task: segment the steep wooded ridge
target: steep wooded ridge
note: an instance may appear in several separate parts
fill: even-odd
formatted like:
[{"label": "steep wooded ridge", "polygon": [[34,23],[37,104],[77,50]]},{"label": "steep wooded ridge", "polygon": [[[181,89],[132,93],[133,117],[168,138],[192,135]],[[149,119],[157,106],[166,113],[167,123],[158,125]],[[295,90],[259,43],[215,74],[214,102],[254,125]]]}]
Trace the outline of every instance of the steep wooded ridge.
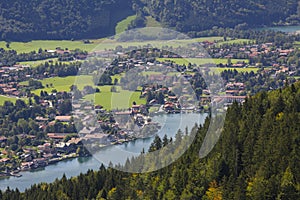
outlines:
[{"label": "steep wooded ridge", "polygon": [[148,13],[166,26],[171,27],[175,27],[179,31],[187,32],[192,31],[199,31],[209,29],[214,26],[223,27],[233,27],[240,24],[243,24],[251,27],[259,25],[270,25],[276,22],[283,21],[296,22],[298,17],[297,12],[298,0],[218,0],[136,0],[137,7],[140,7],[141,12]]},{"label": "steep wooded ridge", "polygon": [[[125,173],[101,166],[99,171],[90,171],[86,174],[69,180],[65,177],[50,184],[35,185],[24,193],[10,190],[0,193],[0,199],[82,199],[203,199],[247,199],[254,200],[289,199],[293,200],[300,199],[300,114],[300,83],[271,92],[262,92],[250,98],[242,105],[235,103],[230,107],[227,114],[224,128],[219,141],[212,152],[204,159],[200,159],[198,153],[209,124],[209,120],[199,129],[195,128],[191,131],[197,134],[194,143],[182,157],[171,165],[156,172],[143,174],[135,174]],[[156,137],[150,149],[159,149],[167,143],[171,144],[179,142],[184,145],[187,138],[179,131],[174,141],[162,140]],[[153,162],[137,158],[138,163]]]},{"label": "steep wooded ridge", "polygon": [[38,0],[0,0],[0,40],[19,40],[23,41],[35,39],[81,39],[96,38],[108,36],[115,34],[115,27],[118,22],[130,15],[137,13],[136,26],[145,25],[141,20],[146,20],[145,16],[150,15],[160,22],[166,27],[172,27],[179,31],[186,32],[207,30],[215,26],[222,27],[234,27],[238,25],[243,28],[264,25],[270,25],[281,21],[282,22],[298,23],[299,19],[297,14],[298,0],[209,0]]},{"label": "steep wooded ridge", "polygon": [[98,38],[114,34],[116,24],[119,21],[134,13],[131,8],[131,0],[38,0],[0,0],[0,39],[5,40],[25,40],[23,41],[34,39],[61,39]]}]

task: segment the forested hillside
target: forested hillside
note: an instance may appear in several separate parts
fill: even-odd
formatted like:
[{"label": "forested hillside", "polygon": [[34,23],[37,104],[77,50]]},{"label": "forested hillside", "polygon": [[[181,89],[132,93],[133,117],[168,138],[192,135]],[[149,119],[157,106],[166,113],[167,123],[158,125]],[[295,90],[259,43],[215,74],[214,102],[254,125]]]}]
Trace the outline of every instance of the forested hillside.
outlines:
[{"label": "forested hillside", "polygon": [[298,21],[297,10],[298,0],[272,0],[274,1],[266,0],[222,0],[224,1],[216,0],[136,0],[136,7],[138,7],[141,12],[151,15],[168,27],[176,27],[177,30],[185,32],[192,31],[198,31],[210,29],[214,26],[223,27],[233,27],[240,24],[241,27],[264,25],[270,25],[275,22],[284,21],[288,18],[289,23]]},{"label": "forested hillside", "polygon": [[110,35],[114,35],[114,32],[117,22],[134,13],[131,8],[131,0],[41,0],[37,1],[27,0],[0,0],[0,39],[5,40],[19,40],[24,41],[32,39],[63,39],[94,38],[98,38]]},{"label": "forested hillside", "polygon": [[[265,199],[289,199],[293,200],[300,199],[300,113],[300,84],[298,83],[280,90],[260,93],[250,98],[242,105],[235,103],[228,111],[226,118],[224,129],[221,134],[221,138],[212,152],[205,159],[200,159],[198,154],[205,134],[209,124],[209,120],[198,130],[193,128],[192,132],[197,132],[196,139],[190,149],[178,160],[170,166],[155,172],[143,174],[135,174],[125,173],[101,166],[99,171],[90,171],[86,174],[69,180],[65,177],[50,184],[44,184],[36,185],[22,193],[10,190],[0,193],[0,199],[121,199],[243,199],[260,200]],[[150,150],[155,150],[161,148],[167,144],[184,143],[187,137],[178,132],[174,141],[156,138]]]},{"label": "forested hillside", "polygon": [[115,34],[115,27],[118,22],[130,15],[137,13],[137,17],[131,26],[133,28],[146,25],[146,16],[150,15],[160,22],[166,27],[173,27],[182,32],[202,31],[216,27],[233,27],[246,28],[277,23],[283,24],[286,22],[293,24],[299,23],[299,18],[297,13],[298,4],[298,0],[276,0],[272,1],[266,0],[228,0],[224,1],[216,0],[42,0],[38,1],[24,0],[2,0],[0,3],[0,40],[14,41],[17,40],[25,41],[33,39],[77,39],[98,38],[113,35]]}]

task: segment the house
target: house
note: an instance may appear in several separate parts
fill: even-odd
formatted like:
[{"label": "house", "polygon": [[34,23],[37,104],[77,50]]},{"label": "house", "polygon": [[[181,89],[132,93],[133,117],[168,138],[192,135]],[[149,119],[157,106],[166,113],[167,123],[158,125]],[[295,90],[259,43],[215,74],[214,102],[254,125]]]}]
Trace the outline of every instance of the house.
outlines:
[{"label": "house", "polygon": [[62,122],[70,122],[72,118],[72,116],[57,116],[56,115],[55,120]]},{"label": "house", "polygon": [[140,110],[140,105],[133,105],[132,108],[132,112],[134,113],[138,113]]},{"label": "house", "polygon": [[21,165],[21,169],[22,171],[29,170],[32,168],[33,168],[34,164],[33,162],[22,162]]},{"label": "house", "polygon": [[40,117],[42,116],[38,116],[34,119],[38,122],[45,122],[49,120],[48,118]]},{"label": "house", "polygon": [[85,127],[80,131],[79,130],[79,134],[84,134],[82,135],[88,134],[92,134],[97,132],[97,127],[87,127],[89,128]]},{"label": "house", "polygon": [[85,140],[89,142],[93,142],[106,143],[108,142],[108,135],[106,134],[101,133],[99,134],[88,134],[83,137],[83,140]]},{"label": "house", "polygon": [[8,158],[2,158],[1,160],[0,158],[0,163],[4,163],[5,164],[9,162],[11,160]]},{"label": "house", "polygon": [[51,139],[59,140],[63,140],[69,133],[48,133],[47,136]]},{"label": "house", "polygon": [[175,96],[168,96],[168,100],[171,102],[177,102],[178,100],[179,99]]},{"label": "house", "polygon": [[239,93],[239,90],[226,90],[226,95],[234,95]]},{"label": "house", "polygon": [[8,139],[4,136],[0,136],[0,143],[8,141],[6,140]]}]

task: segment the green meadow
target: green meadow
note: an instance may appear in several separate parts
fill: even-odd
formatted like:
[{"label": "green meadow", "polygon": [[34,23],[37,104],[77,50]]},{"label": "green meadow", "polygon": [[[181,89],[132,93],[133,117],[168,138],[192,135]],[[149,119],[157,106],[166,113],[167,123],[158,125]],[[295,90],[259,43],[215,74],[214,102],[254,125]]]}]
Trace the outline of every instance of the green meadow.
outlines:
[{"label": "green meadow", "polygon": [[[218,59],[200,58],[191,58],[187,59],[181,58],[160,58],[156,60],[163,61],[172,61],[178,64],[183,65],[183,64],[188,65],[189,62],[193,63],[191,64],[201,65],[210,63],[219,64],[226,64],[228,61],[228,59]],[[225,70],[232,70],[236,69],[239,72],[249,72],[253,71],[255,73],[260,69],[255,67],[239,68],[223,68],[215,67],[214,69],[213,67],[211,72],[218,73],[220,73]],[[249,61],[245,59],[231,59],[231,62],[234,64],[239,62],[243,62],[248,63]]]},{"label": "green meadow", "polygon": [[[216,58],[159,58],[156,60],[161,61],[172,61],[180,65],[184,65],[182,64],[188,65],[189,63],[199,65],[207,64],[211,63],[216,64],[226,64],[228,63],[228,59],[220,58],[214,59]],[[239,62],[243,62],[247,63],[250,62],[246,59],[231,59],[231,61],[234,65],[235,64]]]},{"label": "green meadow", "polygon": [[[27,53],[32,51],[36,51],[40,48],[50,50],[54,50],[58,47],[62,48],[63,49],[67,48],[71,50],[78,49],[84,50],[86,51],[90,51],[96,47],[102,40],[103,39],[98,39],[100,40],[92,40],[90,41],[94,43],[88,44],[84,44],[83,41],[60,40],[35,40],[28,42],[11,42],[10,45],[10,49],[14,49],[15,50],[19,53]],[[2,41],[0,43],[0,48],[3,48],[7,50],[6,46],[6,42]]]},{"label": "green meadow", "polygon": [[130,107],[134,101],[138,104],[145,104],[146,102],[145,98],[140,99],[140,92],[138,91],[134,91],[122,90],[120,86],[115,86],[117,90],[117,92],[111,92],[110,90],[112,86],[99,86],[98,88],[100,89],[100,93],[91,94],[84,97],[86,98],[83,99],[88,100],[94,102],[95,105],[102,105],[105,109],[109,110],[116,109],[126,109]]},{"label": "green meadow", "polygon": [[239,72],[248,72],[248,73],[252,71],[255,73],[258,73],[256,72],[260,69],[259,68],[253,67],[249,67],[247,68],[214,68],[214,70],[216,73],[220,73],[226,70],[234,70],[234,69],[238,71]]},{"label": "green meadow", "polygon": [[15,103],[17,99],[17,98],[10,97],[6,96],[0,95],[0,105],[3,105],[5,101],[9,101]]},{"label": "green meadow", "polygon": [[244,39],[232,39],[234,40],[230,40],[219,42],[217,45],[219,46],[225,44],[231,44],[229,45],[236,44],[241,44],[246,43],[253,42],[256,40]]},{"label": "green meadow", "polygon": [[18,64],[24,65],[28,65],[33,68],[34,68],[42,64],[45,64],[47,62],[52,61],[54,64],[58,62],[58,63],[69,64],[73,62],[80,62],[78,61],[58,61],[58,58],[53,58],[51,59],[47,59],[34,61],[30,61],[18,62]]},{"label": "green meadow", "polygon": [[48,59],[33,61],[28,61],[20,62],[17,64],[25,65],[29,65],[29,66],[34,68],[40,65],[46,63],[44,62],[54,61],[52,62],[56,62],[59,60],[56,58],[51,58],[53,59]]},{"label": "green meadow", "polygon": [[[115,86],[117,90],[117,93],[112,93],[110,90],[112,86],[107,85],[105,86],[96,86],[100,89],[100,93],[92,94],[85,96],[84,99],[93,101],[96,104],[102,105],[104,108],[109,110],[117,108],[122,109],[128,108],[134,101],[138,104],[144,104],[146,103],[145,99],[139,99],[140,92],[134,91],[122,90],[120,86]],[[92,80],[92,76],[88,76],[80,76],[79,78],[75,76],[70,76],[62,78],[60,77],[48,78],[41,80],[42,83],[45,88],[32,91],[34,94],[39,95],[42,90],[51,93],[51,91],[55,89],[58,91],[70,91],[71,85],[75,85],[81,90],[87,85],[95,87]],[[121,75],[114,75],[112,81],[115,78],[120,79]],[[23,85],[27,85],[29,82],[22,82]],[[49,87],[46,87],[47,83]],[[52,84],[52,87],[49,86]]]},{"label": "green meadow", "polygon": [[0,95],[0,105],[3,105],[5,101],[9,101],[15,103],[17,99],[19,99],[25,101],[27,103],[28,103],[28,99],[27,98],[23,98],[11,97],[3,95]]},{"label": "green meadow", "polygon": [[[70,90],[71,85],[74,85],[77,80],[76,85],[81,91],[85,85],[93,85],[93,81],[92,76],[82,75],[84,76],[80,76],[80,78],[77,78],[77,76],[59,77],[47,78],[39,81],[43,82],[42,83],[44,87],[43,89],[40,89],[32,91],[34,94],[39,95],[40,95],[41,90],[46,91],[49,93],[54,89],[55,89],[58,91],[64,91],[69,92]],[[28,81],[20,83],[20,84],[24,85],[28,85]],[[47,83],[49,87],[46,87]],[[52,84],[52,87],[49,86]]]},{"label": "green meadow", "polygon": [[[160,48],[164,46],[171,46],[175,48],[181,46],[185,46],[192,43],[207,41],[213,42],[214,41],[221,41],[224,39],[221,37],[204,37],[200,38],[194,38],[192,39],[164,41],[158,40],[153,41],[131,42],[119,42],[115,40],[110,39],[106,39],[90,40],[92,42],[89,44],[84,44],[83,41],[59,40],[36,40],[28,42],[10,42],[10,49],[16,50],[19,53],[27,53],[32,51],[36,51],[40,48],[50,50],[54,50],[58,47],[64,49],[68,48],[70,50],[79,49],[84,50],[89,52],[93,50],[97,50],[114,49],[120,45],[124,47],[133,46],[142,46],[150,44],[155,47]],[[7,50],[6,46],[6,42],[0,40],[0,48],[3,48]],[[121,27],[119,30],[123,29]]]},{"label": "green meadow", "polygon": [[116,34],[119,34],[127,30],[128,26],[136,17],[136,15],[131,15],[133,16],[129,16],[125,19],[119,22],[116,26],[115,30]]}]

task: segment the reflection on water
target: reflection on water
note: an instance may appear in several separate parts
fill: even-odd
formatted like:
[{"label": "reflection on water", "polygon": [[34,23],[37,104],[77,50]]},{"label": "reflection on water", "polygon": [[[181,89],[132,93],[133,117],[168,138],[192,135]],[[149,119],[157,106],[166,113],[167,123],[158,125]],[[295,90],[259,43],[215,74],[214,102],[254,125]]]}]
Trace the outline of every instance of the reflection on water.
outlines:
[{"label": "reflection on water", "polygon": [[[22,177],[18,178],[14,177],[0,179],[0,189],[5,190],[9,186],[11,190],[17,188],[21,191],[24,191],[25,189],[30,187],[31,185],[36,184],[43,182],[48,182],[46,183],[54,182],[56,178],[61,178],[65,174],[68,178],[73,176],[77,176],[81,173],[86,173],[90,169],[94,170],[98,170],[102,162],[103,163],[109,163],[110,161],[115,164],[120,163],[125,163],[127,157],[124,157],[121,153],[117,156],[111,156],[113,152],[117,152],[121,150],[125,152],[130,152],[136,155],[139,155],[143,149],[147,152],[154,138],[150,138],[140,139],[119,145],[112,146],[105,148],[98,152],[97,152],[95,157],[85,157],[77,158],[59,162],[45,167],[45,168],[32,171],[21,172]],[[153,117],[153,120],[159,122],[163,122],[162,127],[158,134],[162,138],[165,134],[169,137],[174,137],[179,129],[184,130],[186,126],[190,130],[196,124],[203,124],[207,114],[199,114],[193,113],[191,114],[180,114],[162,115]]]}]

